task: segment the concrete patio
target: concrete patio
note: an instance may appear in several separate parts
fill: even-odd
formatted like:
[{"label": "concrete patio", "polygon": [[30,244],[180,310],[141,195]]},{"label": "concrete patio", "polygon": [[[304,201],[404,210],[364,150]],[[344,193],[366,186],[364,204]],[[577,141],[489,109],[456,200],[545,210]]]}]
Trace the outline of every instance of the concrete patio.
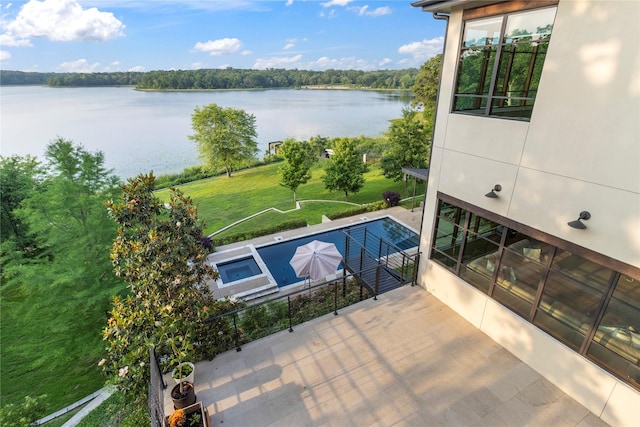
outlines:
[{"label": "concrete patio", "polygon": [[208,409],[212,426],[523,426],[605,426],[600,419],[516,358],[420,287],[406,286],[379,296],[378,302],[370,299],[342,310],[338,316],[328,315],[296,327],[293,333],[285,331],[245,345],[241,352],[231,351],[218,355],[212,362],[201,362],[196,365],[196,394]]}]

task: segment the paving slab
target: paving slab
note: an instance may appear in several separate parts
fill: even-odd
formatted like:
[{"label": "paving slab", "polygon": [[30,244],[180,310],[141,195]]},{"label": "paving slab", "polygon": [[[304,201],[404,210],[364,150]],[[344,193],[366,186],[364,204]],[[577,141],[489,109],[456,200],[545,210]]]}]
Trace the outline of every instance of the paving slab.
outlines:
[{"label": "paving slab", "polygon": [[212,426],[532,426],[607,426],[601,420],[420,287],[406,286],[379,296],[377,301],[370,299],[341,310],[338,316],[330,314],[295,327],[293,332],[284,331],[245,345],[241,352],[231,351],[218,355],[213,361],[196,363],[196,394],[208,409]]}]

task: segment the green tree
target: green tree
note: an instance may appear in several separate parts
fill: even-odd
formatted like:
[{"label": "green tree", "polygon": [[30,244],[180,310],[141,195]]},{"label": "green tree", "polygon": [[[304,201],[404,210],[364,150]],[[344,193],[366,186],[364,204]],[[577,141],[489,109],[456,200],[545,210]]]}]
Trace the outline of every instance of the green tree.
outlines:
[{"label": "green tree", "polygon": [[317,156],[320,157],[323,155],[324,151],[327,147],[329,142],[328,138],[317,135],[318,136],[311,137],[309,141],[309,142],[317,151]]},{"label": "green tree", "polygon": [[67,140],[59,138],[47,146],[45,154],[46,161],[42,181],[21,203],[19,208],[13,211],[17,218],[28,227],[29,237],[36,240],[39,248],[35,253],[25,251],[24,256],[35,258],[28,263],[17,263],[7,268],[13,276],[32,284],[40,283],[50,285],[69,286],[91,298],[93,288],[105,280],[113,280],[108,254],[110,245],[115,233],[115,228],[101,202],[114,195],[117,189],[118,178],[104,167],[104,157],[101,152],[91,153]]},{"label": "green tree", "polygon": [[106,202],[108,210],[118,225],[117,236],[111,252],[111,258],[116,274],[126,282],[131,294],[125,298],[114,298],[113,305],[103,336],[107,344],[107,358],[102,363],[105,370],[122,390],[138,397],[144,396],[149,379],[148,359],[150,346],[154,346],[160,359],[173,364],[186,359],[196,360],[213,357],[216,351],[213,345],[214,325],[203,321],[218,312],[221,306],[213,297],[206,283],[206,279],[214,279],[217,275],[206,262],[206,256],[212,249],[211,242],[202,234],[203,224],[198,218],[197,211],[191,200],[176,189],[172,190],[170,201],[164,205],[155,195],[155,177],[151,174],[130,179],[122,187],[122,195],[119,200]]},{"label": "green tree", "polygon": [[28,247],[33,243],[33,239],[28,239],[28,229],[26,224],[17,217],[15,211],[21,204],[36,188],[38,183],[39,163],[36,159],[30,156],[23,157],[15,155],[8,157],[4,157],[0,156],[0,198],[1,202],[0,239],[3,243],[10,239],[15,241],[18,249],[22,250]]},{"label": "green tree", "polygon": [[415,106],[422,107],[426,116],[431,118],[432,122],[435,110],[441,70],[442,54],[438,54],[427,61],[421,66],[412,89],[414,93],[415,97],[413,102]]},{"label": "green tree", "polygon": [[296,192],[298,187],[308,182],[311,177],[310,168],[317,159],[314,153],[314,149],[310,143],[305,141],[297,141],[291,138],[286,138],[280,148],[280,153],[285,161],[279,169],[280,179],[280,184],[285,187],[293,191],[294,203],[296,202]]},{"label": "green tree", "polygon": [[348,138],[338,138],[333,141],[333,150],[334,154],[330,157],[326,167],[326,174],[323,178],[324,186],[331,191],[340,191],[344,192],[346,201],[348,201],[348,193],[357,193],[363,186],[365,181],[364,174],[367,170],[367,166],[362,159],[362,154],[357,150],[355,142]]},{"label": "green tree", "polygon": [[240,109],[224,108],[212,103],[202,108],[196,107],[192,117],[192,128],[195,133],[188,138],[197,143],[201,158],[213,169],[224,168],[228,177],[231,177],[232,171],[240,165],[249,161],[254,158],[258,151],[257,147],[255,123],[255,116],[251,115]]},{"label": "green tree", "polygon": [[388,147],[383,156],[381,162],[381,166],[385,176],[398,182],[405,178],[401,168],[426,168],[429,153],[431,132],[424,120],[417,111],[410,109],[404,109],[402,118],[393,121],[388,132]]}]

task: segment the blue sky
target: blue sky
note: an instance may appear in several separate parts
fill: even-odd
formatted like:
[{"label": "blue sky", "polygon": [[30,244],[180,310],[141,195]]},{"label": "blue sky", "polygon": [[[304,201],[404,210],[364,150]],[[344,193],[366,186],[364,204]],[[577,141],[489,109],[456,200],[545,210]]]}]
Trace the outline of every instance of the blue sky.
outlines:
[{"label": "blue sky", "polygon": [[444,23],[433,19],[431,15],[411,6],[408,0],[368,1],[346,0],[120,0],[38,0],[0,2],[0,64],[2,69],[27,71],[60,72],[148,71],[155,70],[217,68],[275,68],[323,70],[332,68],[366,70],[416,68],[443,49]]}]

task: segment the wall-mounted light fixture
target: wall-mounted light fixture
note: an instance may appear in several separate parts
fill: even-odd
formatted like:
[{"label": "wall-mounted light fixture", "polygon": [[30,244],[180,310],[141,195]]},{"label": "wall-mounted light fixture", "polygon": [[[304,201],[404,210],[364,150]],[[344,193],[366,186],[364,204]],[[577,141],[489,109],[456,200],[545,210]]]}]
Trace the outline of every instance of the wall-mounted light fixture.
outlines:
[{"label": "wall-mounted light fixture", "polygon": [[492,198],[496,198],[500,197],[496,194],[496,192],[500,192],[502,189],[501,185],[497,184],[492,188],[492,189],[490,192],[485,194],[485,197]]},{"label": "wall-mounted light fixture", "polygon": [[586,225],[581,221],[584,220],[589,220],[591,216],[591,214],[587,211],[584,211],[580,212],[579,217],[577,220],[571,221],[567,223],[570,227],[577,229],[587,229]]}]

